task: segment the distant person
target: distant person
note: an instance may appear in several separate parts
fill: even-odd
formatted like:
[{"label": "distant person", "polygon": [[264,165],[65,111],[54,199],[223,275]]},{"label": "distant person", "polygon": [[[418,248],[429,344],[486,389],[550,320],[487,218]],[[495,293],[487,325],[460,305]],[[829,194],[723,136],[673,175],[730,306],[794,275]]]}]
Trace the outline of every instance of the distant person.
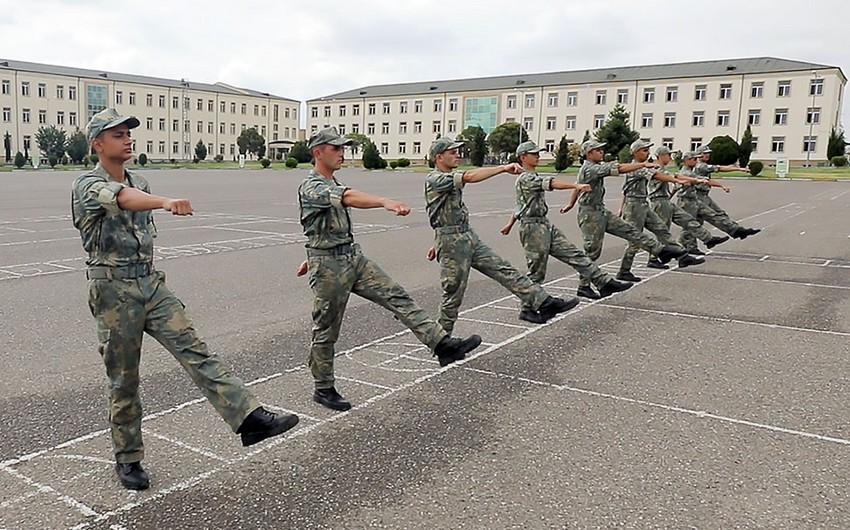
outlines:
[{"label": "distant person", "polygon": [[121,483],[126,489],[143,490],[150,486],[149,476],[140,464],[145,455],[141,428],[142,408],[139,392],[139,366],[143,334],[147,333],[159,342],[177,359],[219,414],[241,438],[242,444],[248,446],[291,429],[299,422],[297,415],[272,413],[261,407],[259,401],[216,355],[210,353],[206,344],[198,338],[183,305],[165,285],[165,274],[153,268],[153,238],[157,235],[151,210],[162,209],[176,215],[191,215],[193,211],[190,201],[151,195],[146,179],[125,169],[124,164],[133,157],[130,129],[140,126],[138,118],[125,116],[110,108],[95,114],[86,127],[88,139],[100,160],[92,170],[76,179],[72,186],[72,213],[74,226],[80,231],[84,249],[88,252],[87,271],[90,310],[97,323],[99,347],[109,382],[109,417],[116,472]]}]

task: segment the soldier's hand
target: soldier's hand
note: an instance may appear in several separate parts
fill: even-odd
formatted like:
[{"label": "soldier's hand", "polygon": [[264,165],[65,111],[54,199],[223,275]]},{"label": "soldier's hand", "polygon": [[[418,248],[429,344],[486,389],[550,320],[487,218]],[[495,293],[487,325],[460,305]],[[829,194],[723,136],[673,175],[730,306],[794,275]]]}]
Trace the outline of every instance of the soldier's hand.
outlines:
[{"label": "soldier's hand", "polygon": [[619,207],[616,213],[616,216],[620,218],[624,217],[623,216],[623,211],[622,206],[620,209]]},{"label": "soldier's hand", "polygon": [[428,250],[426,257],[428,261],[434,261],[436,258],[436,252],[435,247],[431,246]]},{"label": "soldier's hand", "polygon": [[500,233],[503,235],[509,235],[509,232],[510,234],[512,228],[512,224],[509,223],[500,229]]},{"label": "soldier's hand", "polygon": [[523,172],[522,166],[517,163],[511,163],[503,166],[505,172],[512,174],[517,175]]},{"label": "soldier's hand", "polygon": [[405,216],[409,214],[410,210],[409,206],[402,202],[389,199],[384,204],[385,209],[394,213],[398,216]]},{"label": "soldier's hand", "polygon": [[163,209],[169,211],[174,215],[192,215],[193,209],[188,199],[169,199],[164,202]]},{"label": "soldier's hand", "polygon": [[563,214],[564,214],[570,211],[573,207],[573,205],[566,205],[560,209],[560,213]]},{"label": "soldier's hand", "polygon": [[648,161],[643,163],[643,167],[648,168],[654,168],[656,169],[661,167],[660,164],[659,164],[655,162],[650,162]]},{"label": "soldier's hand", "polygon": [[722,186],[721,189],[723,189],[724,192],[729,193],[731,191],[729,187],[727,186]]},{"label": "soldier's hand", "polygon": [[580,192],[590,192],[592,187],[588,184],[576,184],[576,189]]},{"label": "soldier's hand", "polygon": [[299,277],[304,276],[308,271],[308,264],[307,260],[305,260],[297,267],[296,272],[296,276]]}]

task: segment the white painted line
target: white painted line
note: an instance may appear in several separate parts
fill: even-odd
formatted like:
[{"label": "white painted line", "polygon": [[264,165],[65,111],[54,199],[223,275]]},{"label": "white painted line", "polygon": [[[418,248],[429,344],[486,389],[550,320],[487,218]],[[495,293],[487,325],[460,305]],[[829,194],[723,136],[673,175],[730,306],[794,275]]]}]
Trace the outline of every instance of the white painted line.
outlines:
[{"label": "white painted line", "polygon": [[846,190],[830,198],[829,200],[834,200],[848,193],[850,193],[850,190]]},{"label": "white painted line", "polygon": [[519,308],[515,307],[509,307],[497,305],[491,305],[490,308],[515,312]]},{"label": "white painted line", "polygon": [[459,317],[458,320],[477,323],[482,324],[513,328],[516,329],[529,329],[529,326],[525,326],[516,324],[505,323],[479,319],[474,319],[466,317]]},{"label": "white painted line", "polygon": [[371,382],[354,378],[338,376],[334,377],[339,380],[353,382],[359,384],[376,388],[388,391],[394,391],[395,388]]},{"label": "white painted line", "polygon": [[160,434],[147,427],[144,431],[144,436],[151,436],[178,446],[182,448],[193,452],[214,460],[225,462],[229,461],[229,459],[216,454],[206,449],[192,445],[182,441]]},{"label": "white painted line", "polygon": [[762,262],[768,259],[769,259],[770,256],[769,255],[765,255],[757,261]]},{"label": "white painted line", "polygon": [[850,337],[850,332],[844,332],[782,325],[778,324],[749,321],[721,317],[717,317],[684,313],[672,311],[666,311],[623,306],[612,304],[602,303],[602,307],[632,312],[642,312],[674,317],[703,320],[717,322],[739,324],[785,330],[845,337]]},{"label": "white painted line", "polygon": [[54,495],[58,500],[77,511],[85,517],[98,517],[100,514],[85,504],[67,495],[61,493],[50,486],[38,482],[24,475],[17,470],[9,467],[1,468],[14,477],[24,482],[28,485],[35,488],[40,492]]},{"label": "white painted line", "polygon": [[718,273],[701,273],[693,271],[689,268],[685,270],[679,269],[674,271],[674,274],[678,274],[714,278],[720,278],[753,282],[771,283],[791,285],[795,285],[818,288],[846,290],[850,290],[850,287],[845,286],[822,284],[789,280],[783,280],[760,278],[736,276]]}]

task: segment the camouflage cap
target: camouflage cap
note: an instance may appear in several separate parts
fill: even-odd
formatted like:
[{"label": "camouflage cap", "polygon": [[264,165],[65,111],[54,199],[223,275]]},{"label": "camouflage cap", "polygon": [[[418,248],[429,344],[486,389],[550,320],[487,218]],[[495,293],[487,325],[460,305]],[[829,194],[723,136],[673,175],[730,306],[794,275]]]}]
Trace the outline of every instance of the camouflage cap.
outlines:
[{"label": "camouflage cap", "polygon": [[699,147],[696,151],[696,155],[701,155],[707,153],[711,153],[712,151],[708,145],[704,145]]},{"label": "camouflage cap", "polygon": [[115,108],[107,108],[93,115],[91,119],[86,126],[86,133],[89,143],[96,138],[104,131],[115,127],[122,124],[126,124],[131,129],[138,127],[141,123],[137,118],[130,116],[121,116]]},{"label": "camouflage cap", "polygon": [[455,141],[448,137],[443,137],[438,139],[431,145],[430,150],[430,155],[432,158],[439,154],[449,150],[458,148],[464,145],[464,142],[460,141]]},{"label": "camouflage cap", "polygon": [[646,148],[652,147],[654,144],[651,142],[641,139],[634,141],[630,146],[630,153],[634,153],[639,150]]},{"label": "camouflage cap", "polygon": [[581,144],[580,151],[582,155],[586,155],[589,151],[603,147],[608,144],[601,142],[597,141],[592,139],[586,141]]},{"label": "camouflage cap", "polygon": [[656,158],[661,156],[664,155],[672,155],[672,151],[668,148],[664,146],[660,146],[660,147],[656,149],[655,154]]},{"label": "camouflage cap", "polygon": [[519,156],[523,154],[530,153],[535,154],[545,150],[545,149],[539,147],[532,141],[527,141],[520,144],[519,145],[516,150],[516,155]]},{"label": "camouflage cap", "polygon": [[688,151],[683,153],[682,158],[683,160],[692,159],[698,158],[700,156],[698,152],[692,151]]},{"label": "camouflage cap", "polygon": [[327,127],[313,133],[310,137],[307,144],[307,148],[310,149],[317,146],[327,144],[337,146],[344,146],[351,145],[355,142],[352,139],[346,138],[340,135],[335,127]]}]

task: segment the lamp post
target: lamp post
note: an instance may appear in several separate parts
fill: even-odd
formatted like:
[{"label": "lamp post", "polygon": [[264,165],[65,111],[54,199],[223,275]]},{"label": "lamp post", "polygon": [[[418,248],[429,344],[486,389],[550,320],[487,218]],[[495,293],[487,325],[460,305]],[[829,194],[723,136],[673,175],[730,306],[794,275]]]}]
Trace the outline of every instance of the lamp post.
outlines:
[{"label": "lamp post", "polygon": [[525,103],[525,95],[522,89],[522,85],[526,84],[524,79],[520,79],[516,81],[517,88],[515,88],[518,92],[517,104],[520,110],[520,115],[518,123],[518,146],[522,143],[523,119],[524,119],[523,112],[524,107]]},{"label": "lamp post", "polygon": [[815,83],[819,78],[817,71],[812,71],[813,77],[810,89],[812,97],[812,104],[809,110],[808,116],[809,120],[809,131],[808,140],[806,143],[806,167],[810,167],[810,163],[814,120],[814,113],[816,93],[816,88]]}]

